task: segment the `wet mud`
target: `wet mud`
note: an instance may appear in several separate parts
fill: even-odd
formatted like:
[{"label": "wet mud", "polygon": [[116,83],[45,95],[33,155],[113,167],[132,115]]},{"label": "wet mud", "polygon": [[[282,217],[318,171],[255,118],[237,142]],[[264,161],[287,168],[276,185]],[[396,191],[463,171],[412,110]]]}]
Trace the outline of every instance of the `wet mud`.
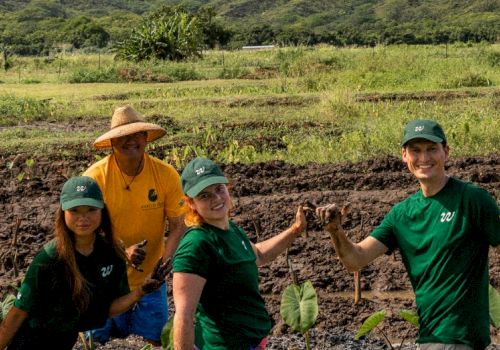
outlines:
[{"label": "wet mud", "polygon": [[[349,203],[351,208],[343,227],[354,242],[363,239],[380,223],[383,217],[392,206],[417,190],[418,184],[398,158],[385,157],[354,164],[320,164],[292,165],[277,161],[249,165],[237,164],[221,165],[231,182],[231,189],[234,201],[233,220],[244,228],[253,242],[268,238],[287,228],[293,220],[297,206],[308,200],[316,204],[337,203],[341,205]],[[354,342],[353,336],[365,318],[376,311],[385,309],[389,315],[380,328],[395,343],[406,337],[405,343],[415,343],[416,329],[396,316],[400,309],[415,309],[410,283],[398,253],[381,257],[360,272],[362,300],[355,305],[351,294],[354,288],[353,277],[340,263],[331,244],[328,234],[322,231],[320,225],[312,219],[306,236],[299,237],[289,250],[290,261],[300,283],[309,279],[317,291],[319,303],[319,315],[312,336],[313,349],[381,349],[386,346],[380,333],[375,333],[362,342]],[[51,238],[53,218],[57,207],[60,188],[67,178],[80,173],[95,160],[92,150],[83,150],[79,155],[67,157],[44,157],[35,159],[31,166],[26,155],[3,155],[0,171],[0,288],[0,297],[15,291],[27,267],[41,246]],[[260,269],[261,291],[273,320],[269,349],[305,349],[302,336],[293,333],[281,319],[279,312],[281,293],[293,281],[283,253],[271,264]],[[447,163],[447,170],[450,175],[478,184],[500,200],[500,155],[486,157],[454,158]],[[500,289],[500,256],[495,250],[490,249],[490,283]],[[141,343],[138,339],[108,343],[106,349],[139,349]],[[499,332],[491,329],[494,343],[498,343]]]}]

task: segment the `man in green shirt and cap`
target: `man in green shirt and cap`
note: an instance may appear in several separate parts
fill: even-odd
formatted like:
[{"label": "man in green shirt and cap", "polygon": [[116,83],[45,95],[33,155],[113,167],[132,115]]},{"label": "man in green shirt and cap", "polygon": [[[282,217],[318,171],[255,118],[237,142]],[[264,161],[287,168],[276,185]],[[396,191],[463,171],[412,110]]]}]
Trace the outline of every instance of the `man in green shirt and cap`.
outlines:
[{"label": "man in green shirt and cap", "polygon": [[477,350],[486,348],[490,342],[488,288],[488,256],[489,246],[498,246],[500,242],[500,224],[499,209],[495,200],[488,192],[474,185],[448,176],[445,171],[445,163],[448,158],[449,150],[444,132],[439,124],[430,120],[414,120],[405,127],[402,144],[402,159],[420,184],[420,190],[393,207],[370,236],[358,243],[352,243],[345,235],[341,225],[342,216],[335,204],[316,208],[316,214],[326,223],[325,228],[330,234],[337,253],[349,271],[357,271],[381,255],[399,248],[416,296],[416,302],[420,325],[418,341],[420,350]]}]

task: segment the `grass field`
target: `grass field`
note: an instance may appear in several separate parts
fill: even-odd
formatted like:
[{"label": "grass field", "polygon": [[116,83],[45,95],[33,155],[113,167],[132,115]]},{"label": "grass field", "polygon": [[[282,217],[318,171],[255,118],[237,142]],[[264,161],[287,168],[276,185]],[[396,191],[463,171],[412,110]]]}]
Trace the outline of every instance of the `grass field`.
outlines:
[{"label": "grass field", "polygon": [[168,131],[168,135],[152,146],[161,148],[165,158],[180,166],[195,154],[209,156],[224,162],[251,162],[279,159],[294,163],[356,161],[383,155],[399,153],[399,143],[404,123],[415,118],[431,118],[440,121],[447,132],[453,155],[485,155],[500,152],[500,45],[463,45],[443,46],[397,46],[369,48],[297,47],[262,51],[206,52],[200,61],[179,63],[155,62],[136,64],[114,61],[110,55],[64,55],[48,58],[16,58],[12,67],[0,75],[0,149],[2,153],[58,154],[67,145],[89,146],[95,137],[107,130],[113,109],[124,104],[131,104],[149,120],[164,126]]}]

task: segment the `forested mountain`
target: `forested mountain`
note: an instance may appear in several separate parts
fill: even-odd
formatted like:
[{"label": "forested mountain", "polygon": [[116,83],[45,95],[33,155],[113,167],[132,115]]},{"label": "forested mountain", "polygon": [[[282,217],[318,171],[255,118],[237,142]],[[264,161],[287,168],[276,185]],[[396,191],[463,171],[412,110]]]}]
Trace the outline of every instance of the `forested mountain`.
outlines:
[{"label": "forested mountain", "polygon": [[227,45],[233,47],[248,44],[291,43],[314,44],[320,42],[326,42],[338,45],[353,44],[395,43],[402,42],[411,44],[456,41],[500,41],[500,0],[275,0],[88,0],[0,0],[0,38],[3,45],[20,54],[38,54],[58,45],[69,43],[75,48],[106,47],[127,37],[132,29],[140,23],[143,17],[165,5],[181,5],[194,13],[211,7],[216,15],[215,20],[231,33],[231,39]]}]

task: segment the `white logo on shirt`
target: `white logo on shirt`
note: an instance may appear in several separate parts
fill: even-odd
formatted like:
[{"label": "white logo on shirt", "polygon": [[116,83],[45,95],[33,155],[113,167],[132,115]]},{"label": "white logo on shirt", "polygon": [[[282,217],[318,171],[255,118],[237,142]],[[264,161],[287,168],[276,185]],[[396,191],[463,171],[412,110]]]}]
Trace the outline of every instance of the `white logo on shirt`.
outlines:
[{"label": "white logo on shirt", "polygon": [[17,294],[16,298],[19,300],[20,299],[21,299],[22,294],[21,294],[20,290]]},{"label": "white logo on shirt", "polygon": [[195,171],[198,176],[204,173],[205,171],[205,167],[200,167],[202,168],[195,169]]},{"label": "white logo on shirt", "polygon": [[244,241],[242,240],[241,242],[243,246],[245,249],[246,250],[248,250],[246,246]]},{"label": "white logo on shirt", "polygon": [[450,222],[453,218],[455,214],[455,210],[454,212],[449,212],[441,213],[441,217],[440,221],[443,222]]},{"label": "white logo on shirt", "polygon": [[101,270],[102,277],[107,277],[111,273],[113,269],[113,265],[110,265],[106,267],[102,267]]}]

